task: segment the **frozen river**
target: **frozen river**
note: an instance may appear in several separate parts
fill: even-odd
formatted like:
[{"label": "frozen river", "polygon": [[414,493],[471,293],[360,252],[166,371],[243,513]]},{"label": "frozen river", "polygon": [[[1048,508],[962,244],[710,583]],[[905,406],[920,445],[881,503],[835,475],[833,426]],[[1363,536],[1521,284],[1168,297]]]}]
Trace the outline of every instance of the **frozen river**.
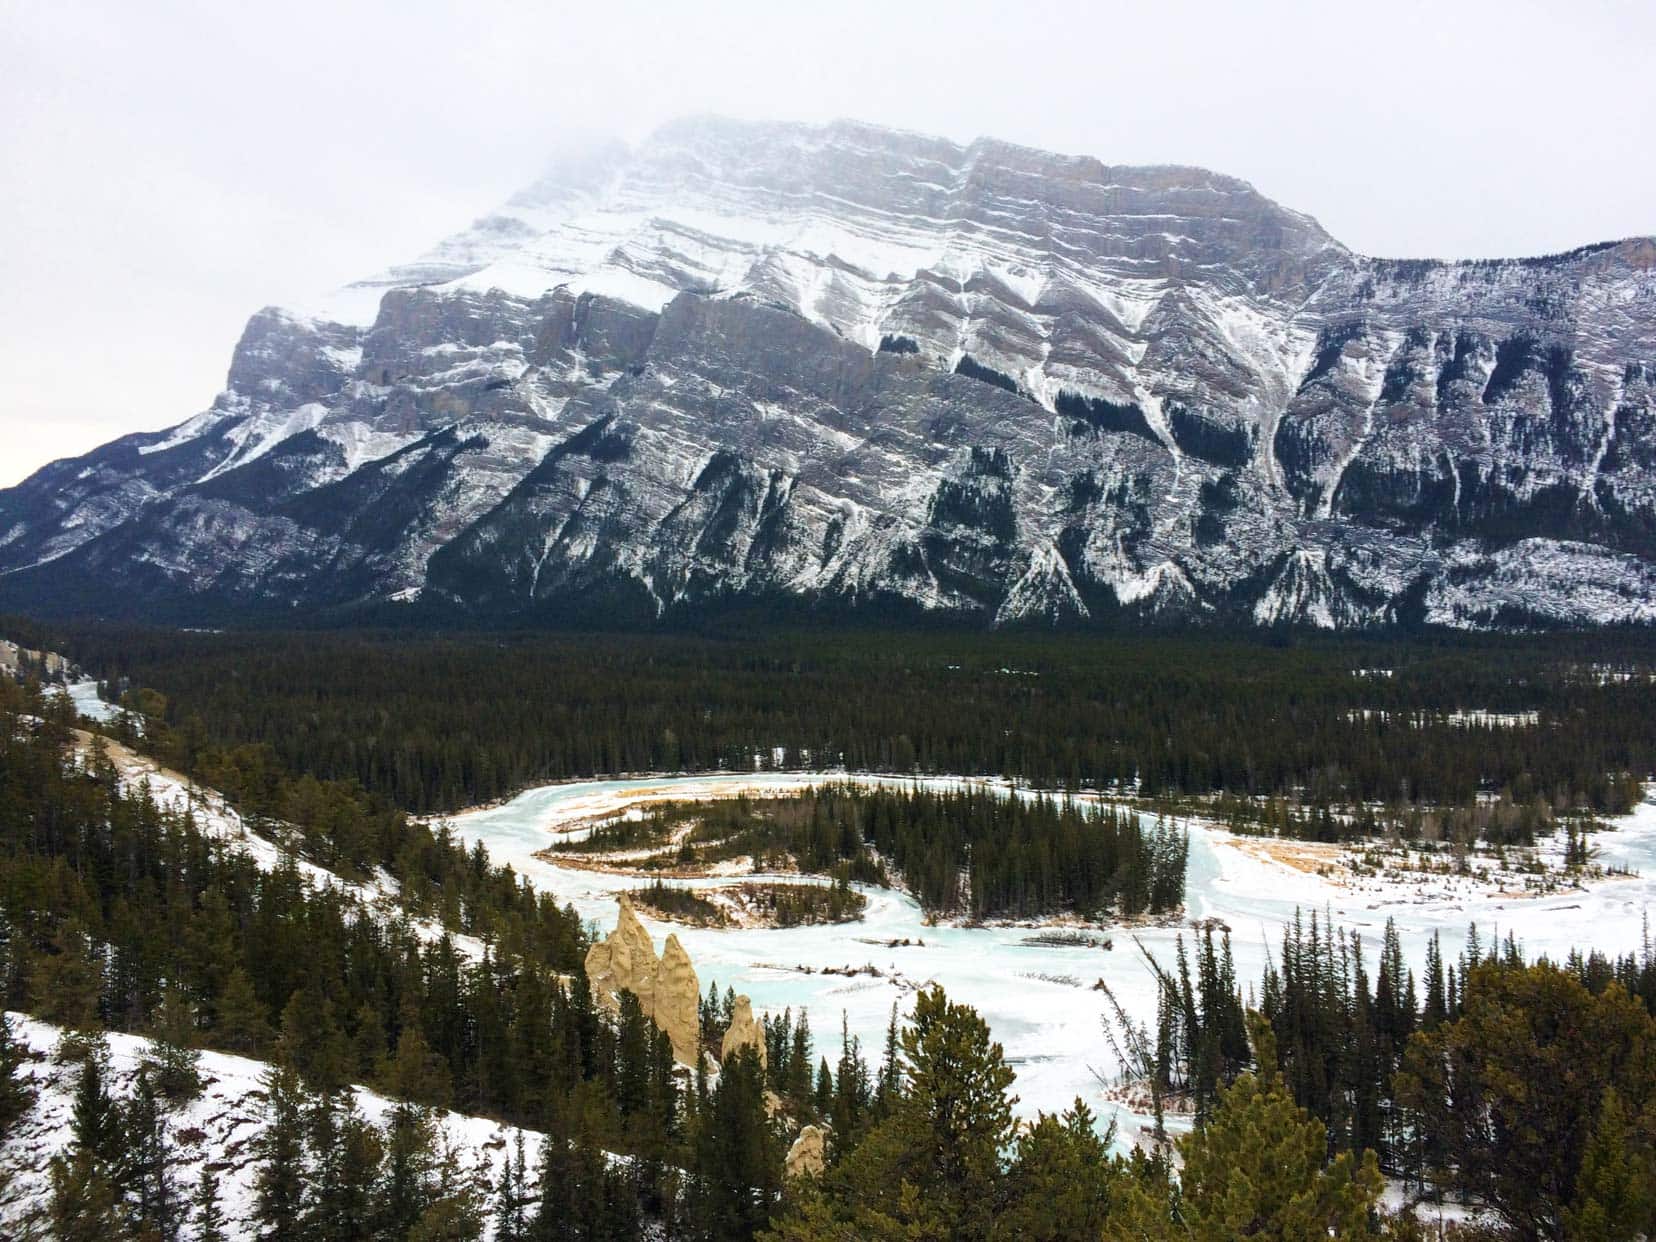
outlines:
[{"label": "frozen river", "polygon": [[[702,929],[644,919],[659,944],[675,931],[694,962],[704,995],[709,982],[750,995],[757,1010],[808,1009],[819,1055],[837,1056],[841,1015],[873,1061],[878,1059],[892,1004],[908,1009],[914,988],[935,982],[982,1013],[1016,1069],[1020,1113],[1062,1108],[1080,1094],[1102,1111],[1094,1070],[1111,1074],[1115,1067],[1100,1029],[1106,1000],[1092,985],[1102,977],[1140,1021],[1154,1018],[1154,981],[1132,943],[1135,936],[1162,960],[1171,961],[1176,929],[1096,929],[1114,939],[1114,949],[1032,945],[1035,928],[928,926],[917,904],[899,893],[867,888],[867,913],[859,923],[787,929]],[[1417,886],[1354,889],[1239,849],[1225,832],[1191,824],[1186,914],[1189,919],[1217,918],[1230,928],[1238,975],[1245,989],[1258,979],[1296,910],[1329,912],[1337,923],[1361,931],[1367,955],[1377,952],[1387,917],[1396,919],[1410,963],[1419,971],[1430,934],[1440,932],[1447,958],[1460,953],[1468,923],[1476,921],[1483,939],[1513,931],[1527,951],[1560,957],[1573,945],[1623,953],[1641,946],[1643,911],[1656,902],[1656,805],[1648,801],[1610,833],[1595,838],[1603,862],[1632,868],[1640,874],[1540,898],[1515,898],[1465,885],[1453,893]],[[500,806],[455,816],[448,821],[466,842],[482,841],[492,855],[606,930],[614,924],[616,892],[648,881],[558,866],[533,856],[553,841],[556,827],[648,798],[729,796],[735,786],[771,793],[844,777],[841,773],[659,778],[562,784],[535,788]],[[884,977],[825,975],[804,968],[875,966]],[[733,880],[710,879],[684,882],[701,888]]]}]

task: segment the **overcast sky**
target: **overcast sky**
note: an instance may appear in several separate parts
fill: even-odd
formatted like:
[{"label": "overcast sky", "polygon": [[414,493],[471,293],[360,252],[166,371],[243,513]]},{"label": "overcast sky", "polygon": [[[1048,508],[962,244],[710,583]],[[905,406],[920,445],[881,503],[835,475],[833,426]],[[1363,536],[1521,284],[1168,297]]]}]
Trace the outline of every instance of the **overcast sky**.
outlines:
[{"label": "overcast sky", "polygon": [[921,2],[595,3],[182,3],[0,0],[0,485],[122,433],[171,425],[210,404],[246,317],[262,305],[299,299],[414,256],[535,177],[546,152],[577,134],[637,137],[685,112],[815,121],[849,117],[968,140],[982,134],[1119,163],[1192,163],[1240,176],[1367,254],[1460,257],[1550,252],[1601,239],[1656,231],[1655,3],[1287,3]]}]

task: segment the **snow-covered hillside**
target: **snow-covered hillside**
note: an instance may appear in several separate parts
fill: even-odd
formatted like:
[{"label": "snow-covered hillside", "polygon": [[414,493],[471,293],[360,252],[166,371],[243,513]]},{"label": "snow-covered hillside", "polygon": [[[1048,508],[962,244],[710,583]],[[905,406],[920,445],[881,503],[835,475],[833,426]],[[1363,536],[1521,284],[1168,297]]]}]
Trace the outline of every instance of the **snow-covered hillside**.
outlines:
[{"label": "snow-covered hillside", "polygon": [[[262,871],[291,865],[306,882],[319,889],[335,889],[357,901],[379,918],[402,922],[427,942],[439,940],[446,934],[457,950],[466,957],[477,961],[485,950],[477,938],[446,930],[434,920],[409,917],[400,905],[398,885],[383,869],[367,881],[351,880],[305,859],[271,835],[285,829],[278,823],[261,832],[250,825],[218,791],[194,782],[104,735],[95,739],[127,792],[143,790],[161,811],[180,816],[188,815],[199,831],[221,839],[253,860]],[[91,687],[91,692],[74,696],[77,708],[94,719],[109,706],[96,698],[95,683],[81,682],[79,687]],[[90,765],[95,734],[80,734],[76,747],[80,762]],[[84,699],[95,705],[89,711]]]},{"label": "snow-covered hillside", "polygon": [[1366,259],[1235,178],[1187,167],[1121,167],[984,140],[965,145],[870,126],[754,124],[702,118],[669,125],[632,150],[615,144],[558,160],[531,187],[413,262],[386,270],[301,310],[265,309],[251,318],[214,406],[165,433],[131,436],[0,492],[0,603],[98,612],[166,609],[175,616],[432,600],[473,612],[648,616],[740,598],[952,612],[994,624],[1102,621],[1115,613],[1347,627],[1409,620],[1485,627],[1540,620],[1590,624],[1656,620],[1656,239],[1632,239],[1539,259],[1454,264]]},{"label": "snow-covered hillside", "polygon": [[[234,1239],[259,1236],[253,1217],[256,1164],[254,1142],[267,1121],[263,1080],[268,1063],[212,1052],[202,1052],[198,1066],[204,1085],[201,1095],[166,1112],[173,1183],[184,1200],[196,1189],[204,1164],[217,1176],[226,1233]],[[23,1236],[28,1228],[37,1227],[50,1202],[50,1161],[71,1143],[74,1098],[80,1066],[55,1057],[64,1030],[21,1014],[10,1014],[13,1029],[29,1054],[21,1075],[35,1094],[32,1106],[0,1148],[0,1165],[10,1178],[0,1193],[0,1217],[7,1237]],[[535,1189],[542,1135],[482,1118],[441,1111],[435,1113],[443,1139],[493,1183],[522,1136],[530,1190]],[[154,1057],[150,1040],[117,1033],[109,1035],[108,1086],[115,1100],[130,1100],[140,1066]],[[367,1121],[383,1127],[392,1102],[365,1088],[353,1090],[358,1107]],[[193,1220],[183,1236],[194,1238]]]}]

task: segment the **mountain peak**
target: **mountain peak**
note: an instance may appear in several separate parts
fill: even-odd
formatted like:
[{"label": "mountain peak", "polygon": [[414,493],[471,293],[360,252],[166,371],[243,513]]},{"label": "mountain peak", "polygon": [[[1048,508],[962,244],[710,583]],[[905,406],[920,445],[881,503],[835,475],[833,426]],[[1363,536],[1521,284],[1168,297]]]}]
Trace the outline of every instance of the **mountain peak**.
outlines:
[{"label": "mountain peak", "polygon": [[966,144],[842,119],[818,125],[690,116],[637,142],[571,141],[522,192],[414,261],[375,274],[306,314],[263,311],[249,323],[215,407],[165,434],[122,440],[0,494],[0,600],[105,608],[111,598],[195,612],[253,607],[355,607],[414,599],[489,613],[579,609],[648,617],[736,598],[950,613],[998,624],[1103,624],[1114,616],[1311,625],[1592,623],[1656,618],[1656,412],[1656,242],[1637,238],[1532,260],[1461,264],[1364,259],[1241,180],[1187,165],[1118,166],[983,137]]}]

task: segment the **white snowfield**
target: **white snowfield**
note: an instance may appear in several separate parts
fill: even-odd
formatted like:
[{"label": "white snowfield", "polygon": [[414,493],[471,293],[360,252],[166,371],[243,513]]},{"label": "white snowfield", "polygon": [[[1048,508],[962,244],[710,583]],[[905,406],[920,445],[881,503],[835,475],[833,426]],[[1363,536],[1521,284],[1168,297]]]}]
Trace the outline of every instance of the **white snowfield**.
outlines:
[{"label": "white snowfield", "polygon": [[[203,1164],[211,1164],[217,1176],[226,1232],[232,1238],[258,1237],[253,1215],[256,1158],[254,1142],[266,1121],[262,1077],[269,1068],[266,1062],[206,1051],[198,1064],[205,1086],[201,1096],[167,1111],[167,1128],[175,1187],[186,1201],[198,1184]],[[63,1029],[19,1014],[10,1014],[14,1031],[30,1055],[22,1073],[36,1091],[33,1105],[0,1149],[0,1166],[11,1179],[0,1191],[0,1237],[17,1238],[47,1209],[50,1199],[50,1160],[71,1144],[73,1104],[80,1069],[53,1059]],[[477,1117],[438,1110],[441,1139],[461,1155],[462,1165],[479,1168],[491,1182],[497,1181],[504,1161],[512,1156],[518,1136],[522,1134],[530,1190],[537,1188],[542,1134]],[[109,1090],[118,1101],[131,1098],[139,1067],[150,1054],[150,1040],[118,1033],[109,1035]],[[360,1086],[353,1091],[358,1108],[369,1121],[383,1126],[393,1102]],[[193,1221],[183,1237],[194,1238]]]},{"label": "white snowfield", "polygon": [[[929,925],[916,902],[902,893],[867,887],[867,914],[857,923],[784,929],[690,927],[644,918],[658,939],[672,930],[685,946],[702,981],[749,994],[757,1010],[808,1009],[819,1052],[837,1050],[841,1015],[869,1057],[877,1059],[892,1005],[909,1010],[914,990],[935,982],[982,1013],[1016,1069],[1020,1114],[1057,1110],[1080,1096],[1108,1114],[1097,1076],[1118,1073],[1101,1031],[1107,1001],[1093,985],[1102,978],[1139,1021],[1154,1022],[1154,979],[1133,945],[1135,940],[1170,964],[1177,935],[1193,936],[1187,921],[1217,919],[1230,929],[1239,982],[1256,986],[1268,960],[1278,960],[1282,928],[1300,911],[1360,932],[1366,954],[1377,955],[1387,918],[1395,919],[1407,957],[1419,975],[1429,938],[1437,932],[1451,961],[1462,951],[1469,924],[1476,923],[1483,943],[1513,933],[1527,952],[1560,958],[1575,946],[1619,954],[1642,949],[1644,912],[1656,902],[1656,802],[1647,802],[1594,840],[1600,863],[1638,872],[1539,897],[1516,897],[1496,883],[1437,876],[1343,881],[1297,869],[1257,848],[1258,842],[1191,821],[1186,924],[1166,927],[1096,929],[1113,940],[1113,949],[1035,944],[1039,927]],[[775,794],[846,776],[841,772],[657,778],[560,784],[530,790],[502,805],[461,814],[447,821],[463,840],[483,842],[491,854],[606,929],[614,923],[616,892],[646,883],[636,877],[559,866],[537,857],[560,827],[615,813],[639,801],[729,796],[742,789]],[[724,876],[676,883],[703,886],[740,882]],[[825,974],[822,968],[865,967],[879,973]]]}]

